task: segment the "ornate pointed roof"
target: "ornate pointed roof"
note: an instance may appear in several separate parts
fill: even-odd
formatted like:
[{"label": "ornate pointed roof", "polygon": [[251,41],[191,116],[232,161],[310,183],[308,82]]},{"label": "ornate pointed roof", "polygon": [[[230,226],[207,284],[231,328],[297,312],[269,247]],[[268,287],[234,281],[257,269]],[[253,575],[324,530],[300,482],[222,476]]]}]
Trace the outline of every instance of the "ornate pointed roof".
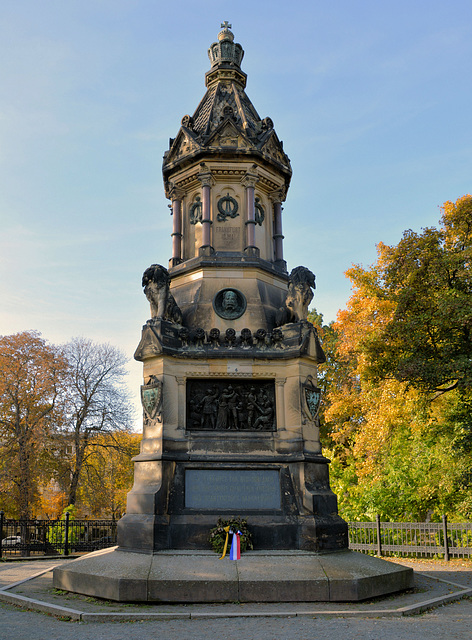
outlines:
[{"label": "ornate pointed roof", "polygon": [[217,41],[210,46],[208,53],[212,67],[205,75],[206,93],[192,116],[186,115],[182,118],[181,127],[175,139],[171,139],[169,150],[164,154],[163,171],[165,182],[175,170],[197,160],[198,156],[216,153],[247,154],[252,153],[273,165],[285,175],[287,189],[292,173],[289,159],[283,150],[283,145],[275,133],[272,120],[268,117],[261,119],[258,113],[245,92],[246,76],[240,67],[244,52],[240,44],[234,42],[234,34],[230,31],[231,25],[224,21]]}]

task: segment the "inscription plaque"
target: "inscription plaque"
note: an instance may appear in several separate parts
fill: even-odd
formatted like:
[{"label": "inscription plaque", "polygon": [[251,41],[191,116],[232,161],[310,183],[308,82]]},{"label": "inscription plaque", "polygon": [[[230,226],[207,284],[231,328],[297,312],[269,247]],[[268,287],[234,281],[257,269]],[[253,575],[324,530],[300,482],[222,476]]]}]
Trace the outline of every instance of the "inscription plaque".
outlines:
[{"label": "inscription plaque", "polygon": [[187,469],[185,473],[185,508],[209,510],[216,509],[240,511],[253,510],[273,510],[281,508],[281,500],[279,471],[275,469],[255,469],[229,470],[213,469],[209,470]]},{"label": "inscription plaque", "polygon": [[215,249],[220,250],[226,250],[239,251],[241,243],[241,231],[240,227],[234,227],[236,226],[229,227],[218,225],[216,225],[214,233],[214,241]]}]

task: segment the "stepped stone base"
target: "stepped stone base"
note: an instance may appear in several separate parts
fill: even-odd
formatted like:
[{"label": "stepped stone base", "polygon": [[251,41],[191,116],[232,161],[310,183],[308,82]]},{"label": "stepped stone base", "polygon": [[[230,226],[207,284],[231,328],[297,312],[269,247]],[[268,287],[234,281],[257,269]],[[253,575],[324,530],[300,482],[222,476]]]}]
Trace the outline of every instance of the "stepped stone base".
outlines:
[{"label": "stepped stone base", "polygon": [[413,570],[381,559],[346,550],[333,553],[321,554],[305,551],[254,551],[244,553],[239,561],[232,561],[227,557],[221,560],[211,551],[163,551],[147,554],[113,548],[95,552],[60,566],[54,569],[53,587],[86,595],[123,602],[211,603],[232,601],[247,602],[328,602],[359,601],[400,591],[412,587],[414,583]]}]

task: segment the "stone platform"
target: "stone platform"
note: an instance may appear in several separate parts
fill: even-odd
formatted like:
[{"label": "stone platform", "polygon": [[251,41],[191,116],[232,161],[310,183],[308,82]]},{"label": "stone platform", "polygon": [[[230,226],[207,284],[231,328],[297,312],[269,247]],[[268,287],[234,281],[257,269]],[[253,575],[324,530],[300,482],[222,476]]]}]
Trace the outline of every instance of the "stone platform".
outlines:
[{"label": "stone platform", "polygon": [[302,551],[254,551],[244,553],[239,561],[232,561],[227,557],[221,561],[212,551],[164,551],[146,554],[112,548],[95,552],[54,569],[53,586],[57,588],[82,594],[122,602],[213,603],[224,602],[355,602],[400,591],[412,587],[414,582],[413,570],[387,561],[348,550],[325,554]]}]

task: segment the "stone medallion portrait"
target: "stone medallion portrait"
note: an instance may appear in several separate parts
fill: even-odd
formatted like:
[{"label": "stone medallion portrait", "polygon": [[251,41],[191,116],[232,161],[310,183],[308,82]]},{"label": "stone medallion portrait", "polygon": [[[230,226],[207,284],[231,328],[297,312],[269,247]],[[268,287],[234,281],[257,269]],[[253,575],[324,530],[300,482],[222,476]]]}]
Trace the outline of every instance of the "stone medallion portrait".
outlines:
[{"label": "stone medallion portrait", "polygon": [[246,299],[243,293],[236,289],[231,288],[227,288],[219,291],[215,296],[213,300],[213,306],[216,313],[222,318],[231,320],[241,317],[246,309]]}]

